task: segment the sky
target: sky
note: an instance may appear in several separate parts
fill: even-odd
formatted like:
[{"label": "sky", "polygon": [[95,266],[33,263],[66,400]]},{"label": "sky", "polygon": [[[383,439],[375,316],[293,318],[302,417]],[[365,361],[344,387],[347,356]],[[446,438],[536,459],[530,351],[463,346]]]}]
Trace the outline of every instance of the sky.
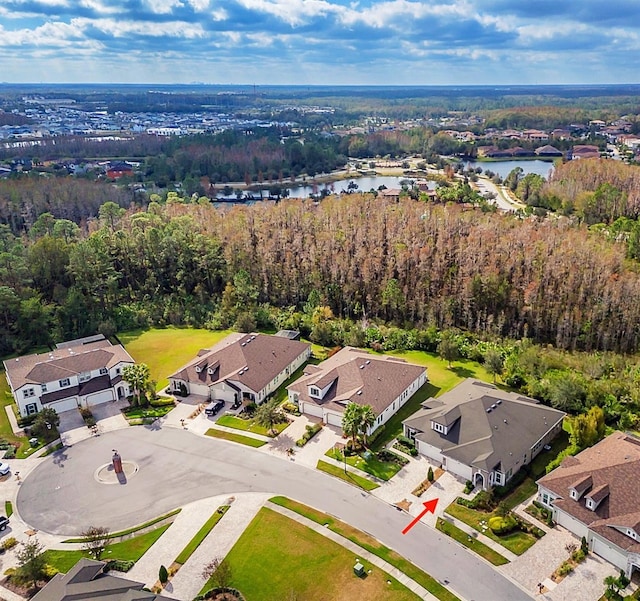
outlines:
[{"label": "sky", "polygon": [[166,0],[0,0],[0,81],[18,83],[164,83],[347,85],[465,85],[639,83],[638,59],[640,48],[640,0]]}]

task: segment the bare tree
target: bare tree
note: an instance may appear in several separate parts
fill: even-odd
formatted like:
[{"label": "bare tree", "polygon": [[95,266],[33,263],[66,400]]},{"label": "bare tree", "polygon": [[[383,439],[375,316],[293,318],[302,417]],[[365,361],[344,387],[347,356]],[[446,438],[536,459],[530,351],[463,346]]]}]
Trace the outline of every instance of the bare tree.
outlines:
[{"label": "bare tree", "polygon": [[86,530],[82,532],[83,543],[82,544],[82,549],[88,552],[95,560],[100,560],[110,540],[110,532],[108,528],[96,526],[89,526]]},{"label": "bare tree", "polygon": [[233,576],[230,564],[220,557],[216,557],[208,564],[204,567],[202,574],[204,578],[210,579],[214,587],[224,590],[229,588]]}]

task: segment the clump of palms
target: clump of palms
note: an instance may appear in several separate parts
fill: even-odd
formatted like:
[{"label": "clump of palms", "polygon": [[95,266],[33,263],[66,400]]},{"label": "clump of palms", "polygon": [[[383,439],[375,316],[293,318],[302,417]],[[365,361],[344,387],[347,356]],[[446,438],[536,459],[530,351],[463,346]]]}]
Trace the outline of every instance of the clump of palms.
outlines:
[{"label": "clump of palms", "polygon": [[375,423],[376,417],[371,405],[361,405],[351,402],[346,406],[342,419],[342,427],[345,435],[351,438],[354,450],[358,445],[358,438],[362,439],[362,444],[366,446],[369,428]]}]

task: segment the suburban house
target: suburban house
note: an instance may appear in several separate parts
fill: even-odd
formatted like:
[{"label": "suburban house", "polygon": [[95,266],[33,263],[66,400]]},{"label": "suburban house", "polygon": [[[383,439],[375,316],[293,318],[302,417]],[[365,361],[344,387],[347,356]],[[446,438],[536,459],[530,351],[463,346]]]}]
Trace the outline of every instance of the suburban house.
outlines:
[{"label": "suburban house", "polygon": [[211,348],[201,350],[195,358],[169,377],[171,391],[178,394],[197,395],[213,400],[262,402],[280,386],[300,367],[309,359],[311,351],[310,344],[290,339],[285,335],[277,336],[261,334],[243,334],[233,333]]},{"label": "suburban house", "polygon": [[122,370],[125,366],[134,364],[134,360],[121,345],[112,345],[102,334],[58,344],[55,349],[47,353],[29,355],[4,361],[7,379],[21,415],[26,416],[39,412],[45,407],[53,409],[58,413],[82,407],[88,407],[119,399],[125,398],[131,394],[129,384],[122,379]]},{"label": "suburban house", "polygon": [[598,443],[575,456],[565,458],[559,467],[538,480],[538,501],[553,511],[553,520],[579,537],[585,537],[591,551],[625,572],[630,578],[634,570],[640,571],[640,439],[621,432],[615,432]]},{"label": "suburban house", "polygon": [[561,430],[564,412],[542,405],[535,400],[515,393],[503,391],[490,384],[469,377],[453,389],[439,397],[426,400],[419,411],[403,421],[404,434],[414,441],[419,452],[452,473],[486,490],[497,485],[505,485],[521,467],[529,463]]},{"label": "suburban house", "polygon": [[171,598],[143,590],[144,584],[121,577],[112,575],[104,572],[105,562],[82,558],[71,568],[67,574],[58,573],[33,597],[31,601],[72,601],[93,599],[107,601],[172,601]]},{"label": "suburban house", "polygon": [[303,414],[321,418],[324,423],[341,427],[342,417],[346,405],[351,402],[361,405],[370,405],[376,416],[376,420],[369,433],[386,423],[411,397],[427,380],[425,368],[394,357],[374,355],[352,347],[345,347],[318,365],[307,365],[304,370],[304,374],[287,388],[289,401],[297,404]]}]

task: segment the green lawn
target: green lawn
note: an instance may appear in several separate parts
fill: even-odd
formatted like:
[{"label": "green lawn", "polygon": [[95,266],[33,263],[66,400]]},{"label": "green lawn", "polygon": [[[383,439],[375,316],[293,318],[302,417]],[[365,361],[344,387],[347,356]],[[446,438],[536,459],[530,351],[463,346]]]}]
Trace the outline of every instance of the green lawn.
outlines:
[{"label": "green lawn", "polygon": [[436,528],[482,557],[491,563],[496,566],[502,565],[509,563],[507,559],[483,543],[470,536],[465,532],[454,525],[438,517]]},{"label": "green lawn", "polygon": [[[22,436],[21,437],[14,435],[4,407],[14,405],[14,400],[9,387],[4,371],[0,371],[0,436],[9,442],[18,443],[21,445],[16,454],[16,458],[23,458],[31,454],[33,450],[26,437]],[[2,456],[2,452],[0,452],[0,457]]]},{"label": "green lawn", "polygon": [[[116,559],[126,561],[138,561],[160,537],[171,524],[168,524],[154,530],[136,537],[120,542],[108,545],[101,559],[106,560]],[[46,562],[63,573],[67,573],[77,562],[80,558],[89,556],[81,550],[64,550],[50,549],[44,552]]]},{"label": "green lawn", "polygon": [[[418,601],[419,597],[386,573],[365,561],[361,562],[369,573],[361,579],[352,572],[357,558],[351,551],[296,522],[269,509],[263,508],[252,521],[226,557],[232,572],[231,586],[241,591],[247,601],[282,601],[295,598],[307,601],[321,601],[326,599],[343,600],[348,599],[374,601]],[[202,590],[212,588],[211,583]]]},{"label": "green lawn", "polygon": [[385,546],[369,535],[331,516],[285,497],[274,497],[269,500],[275,504],[285,507],[321,525],[351,541],[384,560],[418,583],[435,596],[442,601],[461,601],[452,593],[431,576],[397,553]]},{"label": "green lawn", "polygon": [[[232,428],[243,431],[246,431],[265,436],[269,436],[268,429],[260,425],[253,420],[249,420],[230,415],[224,415],[215,421],[217,425]],[[274,429],[279,433],[283,431],[289,424],[287,421],[274,426]]]},{"label": "green lawn", "polygon": [[174,562],[184,565],[199,546],[222,518],[229,508],[229,505],[224,505],[219,507],[213,515],[206,522],[176,558]]},{"label": "green lawn", "polygon": [[343,480],[351,484],[359,487],[365,490],[370,491],[379,487],[379,485],[365,478],[350,472],[345,472],[343,468],[328,463],[321,460],[317,463],[316,469]]},{"label": "green lawn", "polygon": [[127,410],[124,414],[127,420],[151,418],[155,419],[164,416],[171,411],[175,407],[172,405],[166,405],[168,406],[156,407],[133,407]]},{"label": "green lawn", "polygon": [[454,501],[444,512],[460,520],[498,543],[515,554],[520,555],[530,548],[537,540],[533,535],[520,531],[515,531],[503,536],[496,536],[489,528],[483,529],[480,522],[487,523],[489,519],[496,514],[474,510],[458,504]]},{"label": "green lawn", "polygon": [[[360,455],[347,456],[346,463],[382,480],[387,481],[391,479],[403,467],[395,463],[380,461],[374,453],[369,452],[366,459]],[[335,460],[342,462],[344,461],[344,454],[332,447],[325,455]]]},{"label": "green lawn", "polygon": [[216,429],[210,428],[205,434],[212,437],[226,440],[242,444],[256,448],[263,446],[266,442],[255,438],[249,437],[234,433]]},{"label": "green lawn", "polygon": [[151,379],[156,381],[158,390],[164,389],[168,384],[168,376],[196,356],[200,349],[212,346],[228,335],[232,331],[213,331],[202,329],[169,327],[162,329],[156,328],[119,333],[118,337],[135,361],[147,364],[151,372]]}]

